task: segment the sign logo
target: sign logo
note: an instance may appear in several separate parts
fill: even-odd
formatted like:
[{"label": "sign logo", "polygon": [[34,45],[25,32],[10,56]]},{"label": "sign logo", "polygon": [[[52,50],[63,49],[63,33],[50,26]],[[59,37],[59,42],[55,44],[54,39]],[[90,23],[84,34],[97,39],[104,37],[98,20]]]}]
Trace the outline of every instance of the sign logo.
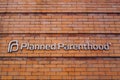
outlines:
[{"label": "sign logo", "polygon": [[61,50],[59,49],[68,50],[109,50],[110,48],[111,43],[99,44],[92,43],[88,42],[81,44],[82,43],[78,44],[69,44],[71,43],[67,44],[61,43],[47,44],[34,44],[27,42],[21,43],[20,44],[18,40],[13,40],[9,42],[8,47],[8,53],[17,52],[18,50],[18,49],[22,51],[23,49],[32,50],[30,51],[37,50]]},{"label": "sign logo", "polygon": [[[8,47],[8,51],[9,53],[18,51],[18,40],[12,40],[11,42],[10,40]],[[16,49],[13,49],[14,46]]]}]

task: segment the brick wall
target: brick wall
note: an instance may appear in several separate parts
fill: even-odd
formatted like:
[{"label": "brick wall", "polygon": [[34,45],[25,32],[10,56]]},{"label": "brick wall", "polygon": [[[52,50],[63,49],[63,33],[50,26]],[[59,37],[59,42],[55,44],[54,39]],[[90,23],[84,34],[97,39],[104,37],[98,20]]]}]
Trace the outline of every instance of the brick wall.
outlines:
[{"label": "brick wall", "polygon": [[14,58],[10,59],[6,58],[2,58],[0,62],[1,66],[0,64],[1,69],[0,67],[1,74],[0,72],[1,78],[2,79],[75,79],[80,80],[80,79],[84,80],[88,79],[89,80],[101,80],[99,79],[109,80],[113,79],[116,80],[120,79],[119,74],[120,76],[120,68],[119,70],[120,65],[120,63],[119,65],[120,59],[118,58]]},{"label": "brick wall", "polygon": [[119,7],[120,1],[118,0],[96,0],[98,1],[94,0],[52,0],[54,1],[50,0],[16,0],[18,1],[12,0],[1,0],[0,6],[1,8],[0,12],[19,12],[17,13],[22,12],[36,12],[34,13],[39,12],[76,12],[74,13],[79,12],[116,12],[114,13],[118,12],[118,13],[120,12],[119,9],[120,9]]},{"label": "brick wall", "polygon": [[64,13],[59,14],[55,13],[57,14],[2,14],[0,15],[1,21],[1,28],[0,26],[1,31],[0,33],[120,33],[119,28],[120,22],[120,14],[87,14],[78,14],[80,13],[74,14],[62,14]]},{"label": "brick wall", "polygon": [[[120,25],[120,0],[0,0],[0,79],[80,79],[84,80],[88,79],[94,80],[98,80],[102,79],[109,80],[113,79],[116,80],[120,79]],[[37,50],[31,51],[25,49],[21,51],[10,53],[7,52],[8,44],[10,40],[18,40],[21,44],[22,42],[39,43],[47,44],[58,43],[83,43],[88,42],[100,44],[104,44],[108,42],[111,43],[110,50],[104,51],[106,50],[66,50],[68,51],[62,50]]]}]

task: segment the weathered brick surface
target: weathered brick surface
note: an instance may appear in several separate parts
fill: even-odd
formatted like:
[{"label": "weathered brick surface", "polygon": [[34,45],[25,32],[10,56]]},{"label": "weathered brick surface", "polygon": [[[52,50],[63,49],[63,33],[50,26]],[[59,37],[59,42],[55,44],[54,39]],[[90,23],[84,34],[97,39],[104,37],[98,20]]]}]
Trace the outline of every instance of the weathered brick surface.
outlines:
[{"label": "weathered brick surface", "polygon": [[[4,79],[6,80],[10,79],[14,80],[21,79],[52,79],[59,80],[57,79],[82,80],[119,80],[120,78],[120,21],[120,0],[0,0],[0,80]],[[62,50],[37,50],[31,51],[25,49],[21,51],[10,53],[7,52],[8,44],[12,40],[18,40],[20,43],[25,42],[41,44],[64,43],[70,43],[68,44],[77,43],[83,43],[88,42],[100,44],[111,43],[110,50],[104,51],[106,50],[70,50],[66,51],[61,49]]]},{"label": "weathered brick surface", "polygon": [[1,21],[0,22],[1,26],[0,29],[0,33],[120,33],[120,27],[119,29],[120,22],[120,18],[119,14],[6,14],[1,14],[0,17]]},{"label": "weathered brick surface", "polygon": [[102,79],[108,80],[112,79],[116,80],[120,79],[120,68],[119,70],[120,64],[120,59],[118,58],[2,58],[0,62],[1,66],[0,64],[0,75],[1,75],[0,79],[82,79],[97,80],[95,79],[104,80]]},{"label": "weathered brick surface", "polygon": [[119,12],[120,8],[119,5],[120,5],[120,1],[118,0],[16,0],[18,1],[14,0],[0,0],[0,12]]}]

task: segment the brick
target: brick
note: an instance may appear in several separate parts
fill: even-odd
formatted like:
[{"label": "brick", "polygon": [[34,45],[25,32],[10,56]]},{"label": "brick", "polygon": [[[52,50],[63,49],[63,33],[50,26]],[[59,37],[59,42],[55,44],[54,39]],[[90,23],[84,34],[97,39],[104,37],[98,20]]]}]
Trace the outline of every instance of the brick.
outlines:
[{"label": "brick", "polygon": [[62,79],[62,76],[50,76],[50,79]]},{"label": "brick", "polygon": [[51,71],[55,71],[59,72],[62,71],[62,68],[51,68]]},{"label": "brick", "polygon": [[11,79],[26,79],[25,76],[15,76]]},{"label": "brick", "polygon": [[1,79],[12,79],[12,76],[2,76]]}]

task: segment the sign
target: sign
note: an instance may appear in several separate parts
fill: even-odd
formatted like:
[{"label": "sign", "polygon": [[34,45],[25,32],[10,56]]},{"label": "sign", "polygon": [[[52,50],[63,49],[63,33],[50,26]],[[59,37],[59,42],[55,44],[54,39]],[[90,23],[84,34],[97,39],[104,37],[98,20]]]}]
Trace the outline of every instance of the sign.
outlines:
[{"label": "sign", "polygon": [[32,44],[28,42],[23,43],[19,43],[19,41],[17,40],[13,40],[9,42],[8,47],[8,53],[17,52],[19,50],[27,49],[28,50],[58,50],[62,49],[67,50],[109,50],[110,48],[111,43],[99,44],[95,44],[88,42],[81,44],[69,44],[61,43],[47,44]]}]

